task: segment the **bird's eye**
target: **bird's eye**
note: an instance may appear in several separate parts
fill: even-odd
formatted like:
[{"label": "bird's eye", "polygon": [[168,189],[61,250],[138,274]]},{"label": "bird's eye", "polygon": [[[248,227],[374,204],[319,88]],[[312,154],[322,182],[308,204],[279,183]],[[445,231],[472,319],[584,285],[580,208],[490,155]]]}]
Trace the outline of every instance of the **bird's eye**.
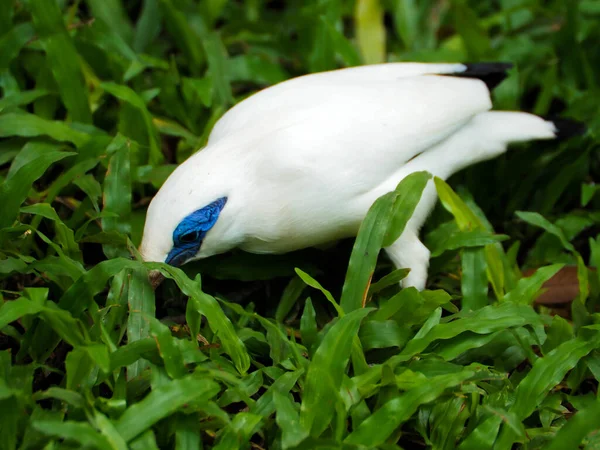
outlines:
[{"label": "bird's eye", "polygon": [[179,241],[183,243],[192,243],[197,241],[199,237],[199,231],[195,230],[197,231],[191,231],[180,236]]}]

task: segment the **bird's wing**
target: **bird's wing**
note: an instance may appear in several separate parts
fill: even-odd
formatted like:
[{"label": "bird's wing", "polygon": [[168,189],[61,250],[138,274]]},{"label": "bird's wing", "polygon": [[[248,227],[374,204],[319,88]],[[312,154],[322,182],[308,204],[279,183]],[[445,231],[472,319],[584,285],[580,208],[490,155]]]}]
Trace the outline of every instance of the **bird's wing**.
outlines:
[{"label": "bird's wing", "polygon": [[287,109],[303,107],[312,100],[303,96],[302,91],[309,90],[315,86],[330,86],[335,87],[341,84],[359,84],[381,82],[393,82],[401,78],[430,74],[459,74],[467,71],[468,66],[460,64],[402,63],[387,63],[354,67],[306,75],[288,80],[263,90],[239,103],[227,112],[215,125],[210,135],[209,142],[214,142],[233,133],[249,127],[260,126],[260,122],[267,116],[271,114],[278,114]]},{"label": "bird's wing", "polygon": [[273,181],[273,186],[296,185],[296,189],[306,189],[306,183],[323,190],[330,186],[343,186],[345,195],[352,197],[371,190],[395,174],[409,160],[450,136],[478,114],[491,108],[489,91],[483,82],[473,79],[431,75],[421,75],[381,81],[367,82],[351,80],[337,83],[313,83],[285,91],[276,99],[277,107],[269,108],[261,103],[259,97],[254,102],[256,113],[250,116],[243,115],[239,117],[246,120],[246,125],[216,140],[215,146],[230,149],[233,153],[227,156],[219,151],[213,153],[224,162],[250,158],[251,162],[245,163],[245,167],[258,171],[255,178],[266,182]]}]

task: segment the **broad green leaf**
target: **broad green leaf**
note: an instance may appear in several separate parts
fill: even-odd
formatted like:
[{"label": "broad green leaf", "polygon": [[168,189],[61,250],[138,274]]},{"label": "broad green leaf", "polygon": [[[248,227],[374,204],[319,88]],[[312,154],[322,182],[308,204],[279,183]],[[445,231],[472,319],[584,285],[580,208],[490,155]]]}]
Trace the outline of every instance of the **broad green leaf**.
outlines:
[{"label": "broad green leaf", "polygon": [[24,297],[19,298],[19,299],[4,303],[0,308],[0,330],[7,326],[9,324],[27,315],[32,315],[39,314],[43,309],[43,305],[35,303]]},{"label": "broad green leaf", "polygon": [[581,184],[581,206],[583,207],[587,206],[596,193],[600,191],[600,186],[593,183],[589,184]]},{"label": "broad green leaf", "polygon": [[597,430],[600,426],[600,402],[596,401],[593,405],[582,410],[577,411],[575,415],[558,431],[546,449],[551,450],[557,450],[571,447],[575,445],[579,445],[587,435]]},{"label": "broad green leaf", "polygon": [[553,350],[561,344],[574,338],[573,325],[563,318],[557,315],[552,318],[552,321],[547,331],[547,339],[543,346],[544,353],[546,354]]},{"label": "broad green leaf", "polygon": [[333,417],[337,394],[341,385],[343,375],[349,360],[353,337],[357,334],[361,321],[373,310],[369,308],[354,311],[342,317],[331,327],[314,353],[312,360],[308,366],[300,415],[300,423],[303,428],[310,431],[311,435],[317,437],[326,429]]},{"label": "broad green leaf", "polygon": [[410,329],[399,325],[398,322],[391,320],[385,321],[365,321],[360,329],[359,336],[362,346],[365,350],[369,350],[377,348],[396,347],[401,348],[408,341],[410,333]]},{"label": "broad green leaf", "polygon": [[26,105],[42,97],[50,94],[47,90],[39,89],[34,90],[26,91],[6,96],[0,99],[0,112],[4,111],[3,110]]},{"label": "broad green leaf", "polygon": [[384,12],[379,0],[357,0],[355,7],[354,16],[358,45],[361,51],[365,63],[370,64],[381,63],[385,61],[386,57],[386,40],[384,22]]},{"label": "broad green leaf", "polygon": [[74,391],[56,387],[52,387],[45,391],[39,391],[35,394],[36,399],[43,399],[52,398],[60,400],[73,406],[77,408],[84,408],[84,399],[82,395]]},{"label": "broad green leaf", "polygon": [[162,15],[159,7],[160,1],[158,0],[144,0],[142,10],[138,21],[135,26],[133,42],[133,48],[138,52],[143,52],[150,43],[157,37],[160,32],[161,28]]},{"label": "broad green leaf", "polygon": [[152,360],[154,360],[151,355],[156,352],[156,363],[160,361],[158,354],[158,346],[156,340],[153,338],[149,337],[126,344],[120,347],[109,355],[110,357],[111,372],[119,368],[129,366],[142,358]]},{"label": "broad green leaf", "polygon": [[459,446],[459,450],[478,450],[482,448],[492,448],[498,434],[500,426],[502,425],[503,421],[502,417],[495,415],[493,415],[488,417],[475,428]]},{"label": "broad green leaf", "polygon": [[[64,293],[60,299],[58,305],[65,313],[69,312],[74,316],[79,316],[91,303],[94,297],[104,289],[108,280],[126,268],[130,268],[135,269],[141,267],[138,262],[126,259],[119,258],[101,262],[79,277],[75,283],[68,289]],[[49,326],[43,326],[36,329],[32,339],[38,347],[38,352],[40,355],[51,352],[58,343],[59,339]]]},{"label": "broad green leaf", "polygon": [[214,32],[210,32],[202,31],[202,43],[207,59],[209,72],[213,81],[214,90],[213,92],[215,103],[220,105],[227,106],[233,103],[233,96],[227,71],[227,61],[228,57],[226,48],[224,46],[218,33]]},{"label": "broad green leaf", "polygon": [[110,449],[114,448],[105,436],[97,432],[97,430],[87,423],[83,422],[67,421],[63,422],[51,421],[44,421],[40,420],[33,423],[34,428],[40,432],[48,436],[56,437],[77,443],[83,447],[101,449]]},{"label": "broad green leaf", "polygon": [[418,204],[427,185],[432,176],[428,172],[423,171],[413,173],[404,178],[397,186],[395,190],[397,196],[394,201],[391,220],[385,235],[383,246],[386,247],[394,243],[403,233]]},{"label": "broad green leaf", "polygon": [[4,6],[3,10],[0,14],[0,30],[8,30],[11,28],[14,16],[14,9],[16,0],[6,0]]},{"label": "broad green leaf", "polygon": [[234,448],[243,448],[247,446],[247,444],[254,433],[258,428],[263,419],[261,416],[246,412],[236,413],[233,419],[224,429],[216,444],[213,448],[216,450],[226,450]]},{"label": "broad green leaf", "polygon": [[302,365],[302,359],[296,346],[290,342],[282,329],[282,325],[274,323],[269,320],[256,315],[256,318],[267,331],[266,339],[271,351],[269,354],[275,365],[278,365],[292,356],[298,365]]},{"label": "broad green leaf", "polygon": [[564,248],[569,251],[573,252],[575,249],[572,244],[568,241],[564,235],[563,231],[558,227],[550,222],[538,213],[534,212],[529,212],[517,211],[516,214],[520,219],[532,225],[539,227],[543,229],[547,232],[557,237],[561,242]]},{"label": "broad green leaf", "polygon": [[4,69],[8,68],[12,60],[17,57],[22,48],[34,37],[35,33],[33,26],[30,23],[26,22],[13,27],[7,32],[0,34],[0,69]]},{"label": "broad green leaf", "polygon": [[54,331],[62,339],[72,346],[77,347],[86,345],[89,341],[85,325],[80,320],[76,319],[68,312],[57,307],[54,303],[48,302],[46,307],[42,310],[41,315],[44,320]]},{"label": "broad green leaf", "polygon": [[244,345],[235,330],[230,320],[225,315],[215,299],[209,295],[202,292],[199,286],[198,280],[194,281],[190,280],[181,270],[164,264],[160,265],[156,264],[165,276],[174,280],[185,295],[189,295],[194,307],[201,314],[206,317],[209,325],[213,331],[218,336],[225,351],[232,359],[237,370],[242,374],[246,372],[250,365],[250,361],[248,353]]},{"label": "broad green leaf", "polygon": [[[102,89],[122,101],[127,103],[137,110],[141,114],[146,130],[145,130],[150,147],[149,154],[146,161],[152,165],[158,165],[162,163],[164,159],[161,151],[158,133],[153,123],[152,116],[148,110],[146,105],[139,95],[129,87],[110,82],[106,82],[99,85]],[[113,144],[116,145],[115,141]]]},{"label": "broad green leaf", "polygon": [[435,176],[434,181],[438,195],[443,206],[448,211],[454,216],[458,226],[461,231],[484,230],[485,228],[477,216],[473,212],[464,202],[450,187],[445,181]]},{"label": "broad green leaf", "polygon": [[0,260],[0,274],[9,274],[12,272],[18,272],[22,273],[27,271],[28,266],[26,262],[20,259],[8,257],[8,258]]},{"label": "broad green leaf", "polygon": [[130,41],[132,34],[132,28],[127,16],[125,5],[117,0],[87,0],[90,6],[94,17],[98,18],[108,25],[125,41]]},{"label": "broad green leaf", "polygon": [[198,424],[201,418],[194,414],[189,415],[179,414],[176,416],[175,431],[175,446],[176,450],[200,450],[202,445],[202,441]]},{"label": "broad green leaf", "polygon": [[88,197],[92,203],[94,209],[98,212],[100,211],[100,207],[98,201],[102,195],[102,187],[95,177],[89,174],[78,176],[74,181],[73,179],[73,184],[80,188]]},{"label": "broad green leaf", "polygon": [[461,289],[463,297],[462,302],[462,308],[466,311],[479,309],[489,304],[488,295],[487,264],[485,250],[484,248],[470,248],[463,250],[461,262],[462,266]]},{"label": "broad green leaf", "polygon": [[560,264],[556,264],[551,266],[540,268],[531,276],[522,278],[518,281],[517,286],[513,290],[506,294],[503,300],[517,303],[528,304],[532,304],[544,283],[554,276],[564,265]]},{"label": "broad green leaf", "polygon": [[[444,208],[453,215],[460,230],[464,232],[473,231],[490,231],[484,222],[478,216],[450,187],[445,181],[435,176],[434,181],[440,201]],[[501,247],[497,244],[489,244],[485,246],[485,254],[487,266],[487,276],[494,290],[496,297],[500,298],[504,296],[505,284],[504,264],[503,262],[506,258]],[[479,291],[483,291],[480,284]]]},{"label": "broad green leaf", "polygon": [[[3,206],[0,218],[0,228],[8,227],[12,224],[18,213],[20,205],[24,202],[27,197],[34,182],[41,177],[44,173],[52,164],[61,160],[74,154],[74,153],[52,150],[48,150],[47,146],[42,145],[36,148],[37,152],[36,158],[30,161],[15,172],[14,176],[0,185],[0,201]],[[4,116],[0,116],[0,121]]]},{"label": "broad green leaf", "polygon": [[316,340],[317,336],[316,312],[309,297],[306,301],[303,313],[301,319],[300,327],[302,342],[309,351]]},{"label": "broad green leaf", "polygon": [[381,248],[392,244],[402,234],[418,203],[428,181],[432,176],[426,172],[416,172],[403,179],[397,186],[395,191],[386,194],[377,199],[369,210],[360,227],[349,262],[340,305],[346,313],[362,307],[368,294],[369,285],[376,265],[378,255]]},{"label": "broad green leaf", "polygon": [[[544,357],[537,360],[528,374],[519,384],[515,390],[515,401],[509,411],[515,414],[520,420],[524,420],[531,415],[536,408],[548,394],[552,388],[562,381],[569,370],[573,369],[578,361],[600,345],[600,335],[596,332],[586,340],[581,337],[565,342]],[[496,446],[500,449],[509,449],[517,437],[510,428],[503,427]]]},{"label": "broad green leaf", "polygon": [[158,444],[156,440],[156,436],[152,430],[146,430],[142,435],[132,441],[130,445],[130,450],[159,450]]},{"label": "broad green leaf", "polygon": [[102,435],[110,442],[111,449],[118,450],[128,450],[127,444],[120,434],[117,431],[113,422],[108,418],[104,415],[96,411],[94,418],[95,425],[99,430]]},{"label": "broad green leaf", "polygon": [[460,436],[463,434],[466,420],[469,418],[470,414],[467,401],[462,398],[450,398],[449,400],[438,402],[433,406],[429,420],[431,432],[429,436],[433,446],[442,449],[455,449]]},{"label": "broad green leaf", "polygon": [[283,322],[290,311],[299,298],[305,288],[305,283],[300,277],[294,277],[286,287],[282,295],[282,297],[277,307],[275,317],[278,322]]},{"label": "broad green leaf", "polygon": [[189,375],[189,376],[176,380],[152,390],[145,398],[129,407],[116,422],[116,428],[120,435],[128,442],[132,440],[158,421],[178,411],[187,404],[200,400],[207,401],[218,393],[220,388],[217,383],[209,379],[201,378],[197,375]]},{"label": "broad green leaf", "polygon": [[65,363],[67,377],[66,380],[66,387],[68,390],[77,391],[88,389],[93,385],[93,380],[90,384],[90,378],[94,369],[94,363],[86,351],[81,348],[77,348],[68,353]]},{"label": "broad green leaf", "polygon": [[476,12],[468,6],[466,2],[459,1],[452,4],[454,21],[455,26],[457,31],[461,37],[464,45],[471,60],[478,60],[490,50],[491,44],[485,28],[480,23]]},{"label": "broad green leaf", "polygon": [[397,269],[381,278],[380,280],[370,285],[369,290],[368,297],[373,295],[390,286],[396,285],[407,276],[410,270],[408,269]]},{"label": "broad green leaf", "polygon": [[343,316],[344,314],[343,309],[339,306],[331,293],[327,290],[317,281],[308,274],[297,267],[295,270],[297,275],[301,278],[304,283],[311,287],[320,291],[332,305],[337,311],[339,316]]},{"label": "broad green leaf", "polygon": [[343,60],[346,67],[357,66],[361,65],[361,59],[354,45],[348,40],[344,34],[333,25],[324,15],[319,18],[322,27],[326,29],[332,42],[333,48],[336,54]]},{"label": "broad green leaf", "polygon": [[234,385],[225,391],[217,403],[219,406],[223,407],[236,402],[245,401],[249,406],[253,406],[256,403],[249,397],[255,394],[263,385],[263,372],[259,370],[246,376],[240,380],[239,384]]},{"label": "broad green leaf", "polygon": [[277,378],[267,390],[256,402],[253,408],[249,411],[254,414],[259,415],[265,418],[271,415],[276,409],[273,398],[275,392],[286,394],[291,390],[304,372],[304,369],[299,369],[293,372],[286,372]]},{"label": "broad green leaf", "polygon": [[590,249],[590,266],[597,268],[596,275],[598,282],[600,282],[600,234],[594,239],[590,237],[588,241]]},{"label": "broad green leaf", "polygon": [[372,447],[383,444],[396,428],[411,417],[420,405],[434,401],[448,389],[459,385],[476,374],[468,369],[454,374],[437,376],[425,380],[418,386],[393,398],[376,411],[368,418],[344,440],[345,443]]},{"label": "broad green leaf", "polygon": [[425,350],[434,341],[440,339],[450,339],[466,331],[470,331],[480,334],[487,334],[509,328],[529,325],[533,327],[539,339],[543,334],[543,327],[540,317],[528,306],[511,303],[505,303],[498,305],[490,305],[472,312],[465,314],[460,318],[451,322],[438,324],[422,336],[416,335],[406,346],[400,355],[406,357],[415,355]]},{"label": "broad green leaf", "polygon": [[[104,231],[117,231],[124,234],[131,233],[131,225],[130,221],[131,211],[131,193],[132,183],[131,179],[130,148],[131,143],[123,135],[118,135],[111,143],[106,152],[113,155],[110,158],[106,175],[104,179],[103,197],[103,211],[116,214],[114,217],[104,217],[102,220],[102,226]],[[120,250],[112,246],[107,245],[103,248],[108,259],[118,256],[124,257],[128,256],[126,251]]]},{"label": "broad green leaf", "polygon": [[468,247],[479,247],[507,240],[510,236],[490,233],[486,230],[477,230],[463,231],[457,231],[445,236],[443,241],[439,243],[439,247],[432,249],[431,255],[433,257],[440,256],[444,251],[453,250]]},{"label": "broad green leaf", "polygon": [[[129,315],[127,321],[127,333],[128,343],[132,343],[150,336],[151,320],[155,315],[156,310],[154,298],[154,293],[148,279],[148,271],[141,267],[127,271],[128,285],[128,291],[127,289]],[[139,360],[127,368],[127,374],[129,379],[139,376],[148,365],[145,361]]]},{"label": "broad green leaf", "polygon": [[372,320],[383,321],[392,318],[399,322],[407,328],[412,326],[421,324],[438,308],[443,305],[449,305],[452,299],[450,295],[442,290],[419,292],[413,287],[402,289],[402,290],[391,298],[378,310],[372,316]]},{"label": "broad green leaf", "polygon": [[394,22],[395,28],[406,49],[412,50],[418,37],[417,33],[419,30],[419,13],[416,0],[399,0],[395,3],[394,14]]},{"label": "broad green leaf", "polygon": [[21,208],[20,211],[21,213],[37,215],[48,219],[54,222],[55,226],[55,234],[54,239],[68,256],[82,262],[82,256],[78,245],[75,241],[74,231],[68,228],[58,215],[52,206],[47,203],[37,203],[37,204]]},{"label": "broad green leaf", "polygon": [[92,118],[88,98],[88,94],[82,73],[79,55],[65,27],[62,15],[57,2],[42,0],[29,0],[28,5],[32,15],[34,25],[46,54],[47,61],[58,86],[62,100],[70,115],[72,120],[83,123],[92,123]]},{"label": "broad green leaf", "polygon": [[152,317],[145,317],[144,319],[149,321],[150,323],[151,336],[156,340],[160,356],[163,360],[165,368],[170,377],[174,379],[181,378],[188,372],[185,365],[182,353],[177,344],[177,339],[173,337],[169,328],[158,320]]},{"label": "broad green leaf", "polygon": [[0,116],[0,137],[5,137],[16,136],[27,137],[48,136],[55,140],[63,142],[70,142],[79,147],[84,145],[90,139],[89,135],[70,127],[63,122],[47,120],[38,116],[32,114],[22,113],[7,113]]},{"label": "broad green leaf", "polygon": [[285,449],[295,447],[308,437],[309,433],[306,429],[301,428],[299,418],[299,413],[295,403],[290,400],[288,395],[275,391],[273,398],[276,409],[276,421],[279,427],[282,431],[282,448]]},{"label": "broad green leaf", "polygon": [[198,45],[199,37],[192,28],[189,21],[184,12],[180,11],[177,7],[177,3],[170,0],[159,0],[162,12],[164,16],[166,29],[172,36],[178,47],[184,54],[193,73],[197,75],[205,64],[205,58],[202,45]]}]

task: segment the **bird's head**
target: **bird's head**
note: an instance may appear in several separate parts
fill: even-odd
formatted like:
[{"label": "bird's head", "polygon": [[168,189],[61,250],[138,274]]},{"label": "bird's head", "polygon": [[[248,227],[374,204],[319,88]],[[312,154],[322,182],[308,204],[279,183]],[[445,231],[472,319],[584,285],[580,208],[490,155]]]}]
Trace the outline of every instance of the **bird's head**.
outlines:
[{"label": "bird's head", "polygon": [[205,170],[189,160],[176,169],[166,181],[153,199],[148,208],[140,252],[145,261],[164,262],[173,266],[180,266],[190,261],[213,255],[228,249],[222,249],[223,233],[227,232],[229,220],[222,218],[228,209],[228,193],[219,177]]}]

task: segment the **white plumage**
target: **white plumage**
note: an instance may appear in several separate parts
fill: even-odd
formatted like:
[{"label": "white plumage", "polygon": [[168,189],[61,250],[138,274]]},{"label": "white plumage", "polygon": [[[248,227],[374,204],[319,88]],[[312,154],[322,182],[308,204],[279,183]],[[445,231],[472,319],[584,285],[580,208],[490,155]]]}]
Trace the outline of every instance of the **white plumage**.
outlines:
[{"label": "white plumage", "polygon": [[[489,90],[484,82],[474,78],[435,75],[465,73],[467,66],[460,64],[391,63],[345,69],[299,77],[260,91],[232,108],[216,124],[205,147],[179,166],[167,180],[149,206],[140,252],[147,261],[165,261],[177,245],[174,229],[190,214],[223,197],[228,198],[212,228],[198,240],[199,248],[186,260],[203,258],[237,248],[256,253],[282,253],[356,235],[361,222],[372,203],[380,196],[394,188],[402,178],[415,171],[426,170],[444,179],[466,166],[500,155],[510,142],[555,138],[557,130],[553,124],[533,115],[517,112],[492,112]],[[396,266],[412,269],[404,284],[424,288],[430,254],[418,238],[418,231],[435,203],[435,189],[430,183],[403,235],[386,251]]]}]

